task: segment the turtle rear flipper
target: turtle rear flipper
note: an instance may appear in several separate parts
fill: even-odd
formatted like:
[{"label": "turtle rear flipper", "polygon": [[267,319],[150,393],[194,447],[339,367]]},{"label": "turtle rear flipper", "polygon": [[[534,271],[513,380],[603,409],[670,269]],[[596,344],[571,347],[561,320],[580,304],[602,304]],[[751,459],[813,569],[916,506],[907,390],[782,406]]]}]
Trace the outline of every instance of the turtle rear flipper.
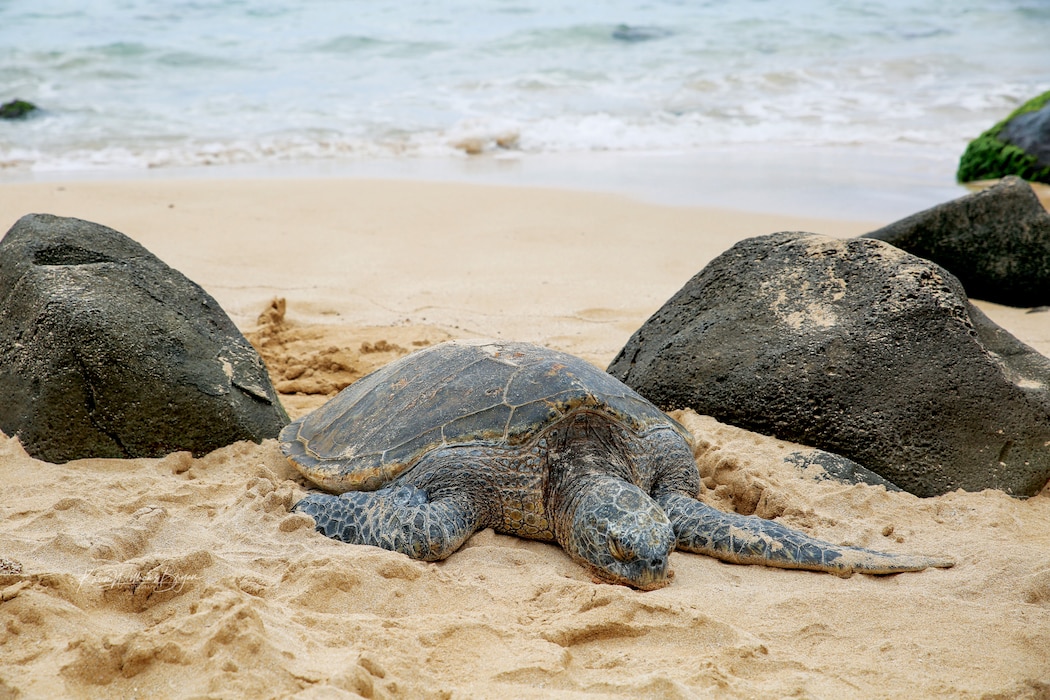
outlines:
[{"label": "turtle rear flipper", "polygon": [[950,558],[890,554],[862,548],[836,545],[816,539],[778,523],[753,516],[725,513],[680,493],[664,493],[657,499],[670,519],[676,535],[678,549],[710,556],[732,563],[821,571],[847,577],[856,572],[871,574],[890,574],[935,568],[948,568],[955,564]]},{"label": "turtle rear flipper", "polygon": [[317,531],[328,537],[352,544],[372,545],[425,561],[437,561],[445,558],[458,549],[479,527],[478,511],[467,496],[452,496],[430,501],[425,491],[411,485],[400,485],[369,492],[348,492],[338,496],[312,492],[293,506],[292,511],[304,513],[314,518]]}]

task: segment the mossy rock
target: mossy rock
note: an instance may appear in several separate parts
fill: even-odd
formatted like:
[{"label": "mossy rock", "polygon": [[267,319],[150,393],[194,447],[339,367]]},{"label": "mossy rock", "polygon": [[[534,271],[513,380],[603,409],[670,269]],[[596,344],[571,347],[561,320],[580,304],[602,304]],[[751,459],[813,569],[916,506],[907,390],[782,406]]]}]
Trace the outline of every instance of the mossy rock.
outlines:
[{"label": "mossy rock", "polygon": [[0,118],[7,119],[15,119],[22,118],[34,111],[38,109],[34,104],[20,99],[15,99],[0,106]]},{"label": "mossy rock", "polygon": [[1050,184],[1050,165],[1040,162],[1038,158],[1019,147],[1007,142],[1001,138],[1002,132],[1011,121],[1024,114],[1041,110],[1050,104],[1050,92],[1046,92],[1023,104],[1006,118],[982,134],[970,143],[960,160],[957,176],[958,182],[967,182],[1002,178],[1009,175],[1015,175],[1031,182],[1041,182]]}]

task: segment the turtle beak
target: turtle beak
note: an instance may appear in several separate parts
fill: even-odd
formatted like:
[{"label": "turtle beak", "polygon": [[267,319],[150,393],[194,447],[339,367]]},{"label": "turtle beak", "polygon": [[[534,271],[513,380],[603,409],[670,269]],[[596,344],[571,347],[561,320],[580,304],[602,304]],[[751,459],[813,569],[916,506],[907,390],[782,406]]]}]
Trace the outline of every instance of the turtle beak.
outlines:
[{"label": "turtle beak", "polygon": [[643,576],[636,581],[627,584],[642,591],[650,591],[662,588],[670,584],[673,577],[673,571],[665,570],[661,572],[654,572],[650,575]]},{"label": "turtle beak", "polygon": [[643,591],[655,590],[666,586],[670,583],[673,576],[669,566],[669,555],[655,556],[641,568],[637,575],[628,585]]},{"label": "turtle beak", "polygon": [[595,583],[604,583],[628,586],[643,591],[650,591],[662,588],[670,584],[674,576],[674,572],[668,569],[666,557],[663,561],[655,561],[645,565],[638,561],[634,562],[629,571],[621,573],[595,567],[592,568],[593,579]]}]

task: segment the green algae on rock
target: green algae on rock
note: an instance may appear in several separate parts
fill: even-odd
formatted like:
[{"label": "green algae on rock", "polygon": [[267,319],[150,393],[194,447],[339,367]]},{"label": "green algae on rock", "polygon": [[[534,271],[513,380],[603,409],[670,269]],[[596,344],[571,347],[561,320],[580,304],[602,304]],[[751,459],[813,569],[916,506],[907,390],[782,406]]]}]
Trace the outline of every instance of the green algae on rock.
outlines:
[{"label": "green algae on rock", "polygon": [[0,118],[5,119],[17,119],[25,117],[38,109],[34,104],[20,99],[16,99],[0,105]]},{"label": "green algae on rock", "polygon": [[957,176],[959,183],[1001,178],[1010,175],[1015,175],[1029,181],[1050,183],[1050,163],[1013,142],[1004,133],[1013,121],[1030,113],[1050,110],[1050,92],[1046,92],[1030,100],[1018,108],[1005,119],[980,135],[970,143],[960,160]]}]

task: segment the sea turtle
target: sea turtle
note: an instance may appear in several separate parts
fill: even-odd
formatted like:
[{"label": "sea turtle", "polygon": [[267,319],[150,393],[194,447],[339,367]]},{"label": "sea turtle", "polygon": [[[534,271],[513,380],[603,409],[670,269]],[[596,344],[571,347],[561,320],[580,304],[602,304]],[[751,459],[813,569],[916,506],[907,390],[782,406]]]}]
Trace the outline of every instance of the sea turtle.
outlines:
[{"label": "sea turtle", "polygon": [[428,561],[441,560],[456,551],[476,530],[486,528],[533,539],[557,541],[571,557],[588,568],[597,579],[650,590],[669,583],[669,554],[675,549],[710,555],[729,562],[826,571],[846,576],[855,571],[883,574],[952,566],[949,559],[889,554],[822,542],[770,520],[723,512],[696,500],[702,486],[686,430],[643,397],[608,374],[571,355],[530,344],[486,341],[451,341],[412,353],[359,380],[314,412],[287,425],[280,435],[282,451],[311,482],[337,495],[312,492],[292,507],[312,517],[320,533],[345,542],[374,545]]}]

